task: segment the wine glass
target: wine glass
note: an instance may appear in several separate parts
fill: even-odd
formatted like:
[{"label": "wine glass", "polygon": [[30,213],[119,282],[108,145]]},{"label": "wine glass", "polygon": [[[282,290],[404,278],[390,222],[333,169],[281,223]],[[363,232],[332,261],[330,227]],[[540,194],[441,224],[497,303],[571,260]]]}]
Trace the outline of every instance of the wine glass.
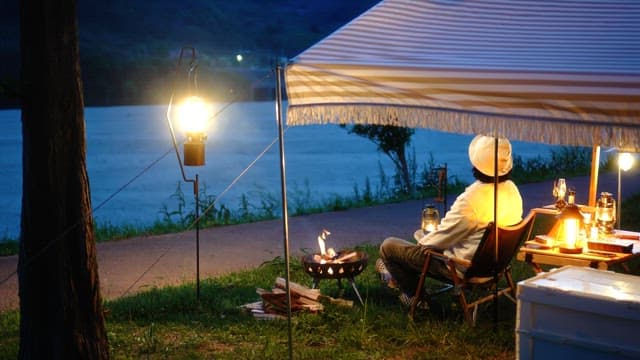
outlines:
[{"label": "wine glass", "polygon": [[567,189],[566,182],[564,178],[560,178],[559,180],[558,178],[558,197],[563,200],[564,200],[566,193]]},{"label": "wine glass", "polygon": [[563,178],[559,178],[556,183],[555,181],[554,183],[554,187],[553,191],[554,195],[556,198],[556,208],[561,209],[566,205],[565,198],[565,197],[567,190],[566,180]]}]

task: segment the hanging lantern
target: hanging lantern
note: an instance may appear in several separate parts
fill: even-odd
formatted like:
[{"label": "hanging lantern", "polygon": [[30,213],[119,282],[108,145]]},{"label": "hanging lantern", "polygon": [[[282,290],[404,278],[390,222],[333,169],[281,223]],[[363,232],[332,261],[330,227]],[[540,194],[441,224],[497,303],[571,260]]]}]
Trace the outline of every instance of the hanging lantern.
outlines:
[{"label": "hanging lantern", "polygon": [[423,233],[428,233],[436,230],[440,222],[440,218],[438,210],[436,209],[434,205],[429,204],[425,206],[422,212],[422,217],[421,226]]},{"label": "hanging lantern", "polygon": [[201,166],[205,164],[205,141],[207,137],[205,133],[206,125],[210,115],[209,106],[202,98],[195,96],[190,96],[181,104],[178,110],[178,118],[179,126],[185,134],[185,141],[183,147],[184,151],[183,158],[183,162],[185,166]]}]

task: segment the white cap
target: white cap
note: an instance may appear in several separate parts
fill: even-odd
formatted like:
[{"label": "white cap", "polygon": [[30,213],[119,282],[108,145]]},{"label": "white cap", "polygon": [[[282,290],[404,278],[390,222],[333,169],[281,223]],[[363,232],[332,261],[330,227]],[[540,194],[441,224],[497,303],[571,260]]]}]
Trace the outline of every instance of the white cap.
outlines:
[{"label": "white cap", "polygon": [[[482,135],[477,135],[471,142],[468,149],[470,162],[474,167],[487,176],[494,176],[495,142],[495,138]],[[505,138],[499,138],[498,143],[498,176],[502,176],[508,173],[512,168],[513,163],[512,158],[512,149],[509,140]]]}]

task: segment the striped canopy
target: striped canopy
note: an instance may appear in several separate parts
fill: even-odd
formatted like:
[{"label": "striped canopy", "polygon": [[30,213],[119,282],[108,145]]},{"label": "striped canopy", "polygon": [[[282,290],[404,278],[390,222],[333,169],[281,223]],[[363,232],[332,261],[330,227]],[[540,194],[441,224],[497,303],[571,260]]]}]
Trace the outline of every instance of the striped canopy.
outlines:
[{"label": "striped canopy", "polygon": [[385,0],[293,59],[285,68],[286,91],[288,98],[287,125],[334,123],[384,124],[428,128],[450,132],[501,136],[516,140],[568,145],[617,147],[629,151],[640,152],[640,0]]}]

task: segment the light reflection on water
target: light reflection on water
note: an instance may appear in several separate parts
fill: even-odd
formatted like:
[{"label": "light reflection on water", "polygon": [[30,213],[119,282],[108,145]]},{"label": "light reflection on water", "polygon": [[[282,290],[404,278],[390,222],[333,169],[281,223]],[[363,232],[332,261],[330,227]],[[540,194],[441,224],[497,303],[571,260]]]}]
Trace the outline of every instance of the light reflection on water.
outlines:
[{"label": "light reflection on water", "polygon": [[[142,175],[94,212],[96,222],[101,223],[145,225],[161,218],[160,211],[164,203],[171,211],[177,208],[171,196],[180,183],[189,205],[193,206],[192,185],[183,183],[175,154],[171,149],[171,140],[165,117],[166,108],[162,106],[127,106],[125,107],[89,108],[85,110],[87,138],[87,160],[93,207],[97,207],[140,173]],[[386,156],[376,151],[376,145],[366,139],[353,135],[336,125],[312,125],[287,128],[285,136],[287,186],[290,192],[309,189],[313,198],[318,199],[334,194],[351,195],[356,184],[361,191],[368,176],[374,190],[379,185],[381,165],[387,176],[393,175],[393,165]],[[218,195],[277,137],[274,104],[270,102],[235,103],[220,113],[209,129],[206,147],[206,166],[186,168],[187,176],[193,177],[197,172],[207,195]],[[0,116],[0,201],[0,236],[18,237],[22,179],[20,110],[2,110]],[[472,179],[466,150],[471,136],[417,129],[412,142],[420,169],[429,161],[431,153],[437,163],[447,163],[451,174],[467,182]],[[234,211],[242,194],[247,194],[251,203],[258,204],[265,192],[280,199],[280,176],[278,142],[219,200]],[[527,158],[549,154],[550,145],[531,143],[513,142],[514,154]],[[157,164],[149,168],[158,159]]]}]

